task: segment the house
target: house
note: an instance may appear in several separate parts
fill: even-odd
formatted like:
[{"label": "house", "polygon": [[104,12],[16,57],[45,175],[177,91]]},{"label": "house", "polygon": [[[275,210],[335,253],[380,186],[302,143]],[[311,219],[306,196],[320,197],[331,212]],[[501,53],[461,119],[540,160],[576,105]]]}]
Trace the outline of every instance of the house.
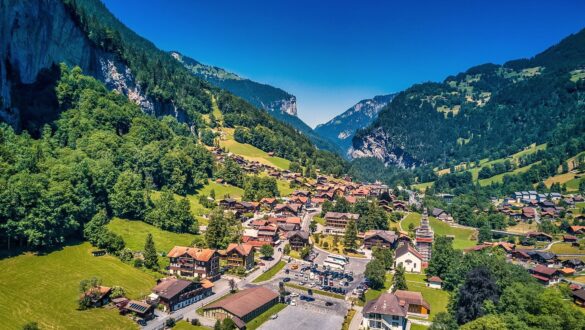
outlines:
[{"label": "house", "polygon": [[572,293],[573,299],[575,304],[580,307],[585,308],[585,289],[577,289],[579,290],[574,290]]},{"label": "house", "polygon": [[408,310],[408,306],[405,302],[401,303],[395,295],[391,293],[383,293],[377,298],[366,303],[362,311],[363,315],[362,326],[365,329],[401,330],[410,329],[410,322],[407,318]]},{"label": "house", "polygon": [[393,209],[397,211],[402,211],[404,212],[408,210],[408,208],[406,202],[397,200],[393,202]]},{"label": "house", "polygon": [[574,234],[577,235],[584,235],[585,233],[585,226],[570,226],[569,231]]},{"label": "house", "polygon": [[410,244],[401,244],[396,250],[395,262],[395,266],[403,266],[407,272],[421,273],[423,261],[423,256]]},{"label": "house", "polygon": [[262,198],[259,203],[261,209],[266,210],[271,210],[275,208],[278,203],[278,200],[275,198]]},{"label": "house", "polygon": [[370,249],[375,246],[389,248],[395,248],[398,241],[398,237],[394,231],[374,230],[368,230],[364,235],[364,248]]},{"label": "house", "polygon": [[170,274],[186,277],[193,277],[206,278],[214,280],[219,276],[219,261],[220,257],[218,252],[213,249],[205,249],[179,246],[175,246],[167,255],[170,260],[169,270]]},{"label": "house", "polygon": [[571,268],[578,272],[585,270],[585,262],[581,260],[577,259],[570,259],[562,262],[562,265],[565,267]]},{"label": "house", "polygon": [[206,279],[200,282],[196,282],[173,278],[161,280],[152,290],[154,297],[158,303],[163,306],[163,311],[168,312],[173,312],[177,310],[193,304],[211,295],[212,293],[213,283]]},{"label": "house", "polygon": [[563,241],[566,242],[571,242],[571,243],[579,241],[577,240],[579,239],[575,236],[571,235],[563,235]]},{"label": "house", "polygon": [[268,225],[266,226],[262,226],[258,228],[257,241],[263,242],[266,244],[275,245],[275,243],[279,240],[278,233],[277,234],[278,229],[277,226],[272,225]]},{"label": "house", "polygon": [[221,320],[227,318],[231,318],[239,329],[246,328],[246,322],[250,321],[277,303],[279,298],[279,294],[265,287],[257,287],[246,289],[203,307],[205,317]]},{"label": "house", "polygon": [[532,220],[536,218],[536,209],[531,207],[523,207],[522,210],[522,218],[527,221],[530,220]]},{"label": "house", "polygon": [[396,290],[394,293],[397,298],[401,304],[405,302],[408,307],[407,312],[409,316],[413,316],[427,318],[430,313],[430,304],[425,300],[420,292],[407,291],[403,290]]},{"label": "house", "polygon": [[443,282],[441,278],[437,276],[433,276],[427,279],[428,285],[431,288],[441,289],[442,288],[442,284]]},{"label": "house", "polygon": [[274,208],[273,212],[278,215],[287,216],[298,216],[302,209],[302,205],[300,204],[277,204]]},{"label": "house", "polygon": [[155,306],[142,301],[131,300],[121,309],[121,313],[125,314],[132,313],[138,317],[145,320],[150,320],[154,318],[154,312]]},{"label": "house", "polygon": [[526,234],[527,239],[528,238],[532,238],[538,241],[545,242],[552,242],[553,238],[552,236],[542,232],[530,232]]},{"label": "house", "polygon": [[433,208],[432,212],[431,212],[433,217],[437,218],[439,220],[446,222],[453,221],[453,218],[445,211],[439,208]]},{"label": "house", "polygon": [[559,281],[558,271],[556,269],[544,266],[545,265],[538,265],[531,269],[530,271],[533,277],[543,284],[550,285],[558,283]]},{"label": "house", "polygon": [[527,262],[531,260],[531,256],[528,254],[528,250],[513,250],[511,254],[513,259],[519,261],[523,262]]},{"label": "house", "polygon": [[297,231],[292,231],[287,233],[287,238],[289,242],[291,250],[299,250],[308,245],[309,243],[309,233],[305,231],[299,230],[295,230]]},{"label": "house", "polygon": [[254,265],[254,249],[253,245],[247,244],[242,244],[230,243],[221,258],[226,261],[228,267],[242,267],[248,270],[252,269]]},{"label": "house", "polygon": [[342,234],[344,233],[348,223],[351,220],[357,221],[359,218],[359,214],[348,213],[332,212],[327,212],[325,215],[326,226],[325,227],[325,233],[334,234]]},{"label": "house", "polygon": [[100,307],[108,304],[110,301],[111,288],[104,286],[97,286],[90,289],[84,293],[84,296],[89,298],[92,306],[96,307]]},{"label": "house", "polygon": [[550,252],[534,251],[526,251],[526,252],[534,262],[545,265],[549,265],[556,264],[558,260],[556,254]]}]

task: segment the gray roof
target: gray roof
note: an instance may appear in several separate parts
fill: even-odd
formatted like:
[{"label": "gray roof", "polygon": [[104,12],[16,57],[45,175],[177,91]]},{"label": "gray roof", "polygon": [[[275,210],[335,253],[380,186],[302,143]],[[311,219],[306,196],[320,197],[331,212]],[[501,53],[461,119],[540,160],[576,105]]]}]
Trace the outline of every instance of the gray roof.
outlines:
[{"label": "gray roof", "polygon": [[401,305],[399,300],[394,294],[390,293],[384,293],[377,298],[377,299],[367,302],[363,309],[363,313],[374,313],[388,315],[394,315],[399,316],[406,317],[408,309],[408,303]]}]

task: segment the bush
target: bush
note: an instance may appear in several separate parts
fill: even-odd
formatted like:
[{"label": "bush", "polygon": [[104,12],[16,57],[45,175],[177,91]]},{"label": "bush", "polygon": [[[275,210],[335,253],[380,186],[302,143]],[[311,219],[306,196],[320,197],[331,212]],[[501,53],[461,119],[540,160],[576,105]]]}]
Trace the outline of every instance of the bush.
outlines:
[{"label": "bush", "polygon": [[143,265],[143,261],[140,259],[134,259],[133,264],[133,266],[137,268],[141,268]]}]

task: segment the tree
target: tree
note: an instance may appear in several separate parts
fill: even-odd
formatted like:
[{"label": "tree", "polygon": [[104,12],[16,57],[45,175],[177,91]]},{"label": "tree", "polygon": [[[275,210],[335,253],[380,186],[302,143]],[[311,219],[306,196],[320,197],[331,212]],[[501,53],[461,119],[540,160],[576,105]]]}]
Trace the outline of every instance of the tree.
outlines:
[{"label": "tree", "polygon": [[230,292],[232,293],[236,292],[237,288],[237,286],[235,282],[235,280],[230,278],[228,282],[230,288]]},{"label": "tree", "polygon": [[146,200],[144,192],[144,187],[141,176],[129,170],[127,170],[120,174],[113,188],[113,192],[110,197],[110,203],[115,215],[121,217],[131,219],[144,219],[144,211],[146,208]]},{"label": "tree", "polygon": [[299,254],[300,254],[301,259],[306,259],[309,255],[312,249],[312,247],[308,245],[306,245],[301,249]]},{"label": "tree", "polygon": [[97,289],[101,284],[101,279],[95,277],[94,277],[80,281],[79,286],[80,297],[78,303],[78,307],[81,311],[91,307],[94,300],[98,297],[99,293]]},{"label": "tree", "polygon": [[357,241],[357,226],[355,221],[353,220],[349,220],[345,230],[344,243],[345,250],[354,251],[357,249],[356,239]]},{"label": "tree", "polygon": [[317,229],[317,225],[316,221],[312,220],[311,221],[309,227],[309,229],[311,233],[315,233],[315,232]]},{"label": "tree", "polygon": [[490,226],[488,224],[484,224],[479,230],[478,240],[480,243],[484,242],[491,241],[492,237],[492,234]]},{"label": "tree", "polygon": [[291,250],[290,245],[291,244],[285,244],[283,251],[283,252],[285,255],[289,255]]},{"label": "tree", "polygon": [[206,241],[209,248],[217,249],[226,247],[225,243],[225,239],[229,233],[229,225],[224,213],[223,209],[217,208],[210,213],[210,217],[205,235]]},{"label": "tree", "polygon": [[158,255],[156,251],[155,244],[153,239],[152,234],[148,233],[147,237],[146,237],[144,249],[143,253],[144,259],[144,266],[150,269],[158,269],[159,265],[158,260]]},{"label": "tree", "polygon": [[447,289],[455,289],[449,285],[451,285],[450,279],[452,275],[456,274],[458,266],[462,257],[462,253],[459,251],[453,248],[451,239],[444,236],[438,236],[433,245],[432,253],[430,262],[426,272],[430,276],[439,276],[445,283]]},{"label": "tree", "polygon": [[271,245],[267,244],[265,244],[260,248],[260,252],[266,260],[272,257],[274,253],[274,249]]},{"label": "tree", "polygon": [[452,315],[446,312],[441,312],[437,314],[436,314],[432,324],[429,328],[429,330],[455,330],[459,328],[456,321],[455,320]]},{"label": "tree", "polygon": [[496,284],[490,272],[487,268],[481,266],[471,270],[467,275],[464,283],[457,294],[454,305],[455,316],[459,324],[464,324],[484,315],[484,304],[486,300],[490,300],[495,303],[499,297],[499,288]]},{"label": "tree", "polygon": [[244,182],[244,174],[240,166],[231,158],[227,157],[224,162],[222,167],[217,175],[219,177],[223,179],[227,183],[238,187],[242,187]]},{"label": "tree", "polygon": [[125,296],[125,290],[123,287],[119,286],[113,286],[112,289],[110,296],[112,298],[116,298]]},{"label": "tree", "polygon": [[384,263],[385,267],[386,270],[390,270],[393,266],[394,261],[393,254],[391,249],[374,246],[372,250],[372,256],[376,259],[380,260]]},{"label": "tree", "polygon": [[370,283],[370,285],[372,288],[377,290],[383,288],[385,283],[385,276],[386,272],[385,269],[385,265],[382,260],[372,259],[366,266],[364,274]]},{"label": "tree", "polygon": [[408,288],[405,277],[405,270],[403,266],[399,265],[396,269],[393,279],[393,284],[392,291],[394,292],[397,290],[408,290]]},{"label": "tree", "polygon": [[497,315],[487,315],[474,320],[461,326],[460,330],[508,330],[509,328],[505,321],[501,317]]},{"label": "tree", "polygon": [[217,319],[214,325],[214,330],[222,330],[222,327],[221,322],[218,318],[218,321]]}]

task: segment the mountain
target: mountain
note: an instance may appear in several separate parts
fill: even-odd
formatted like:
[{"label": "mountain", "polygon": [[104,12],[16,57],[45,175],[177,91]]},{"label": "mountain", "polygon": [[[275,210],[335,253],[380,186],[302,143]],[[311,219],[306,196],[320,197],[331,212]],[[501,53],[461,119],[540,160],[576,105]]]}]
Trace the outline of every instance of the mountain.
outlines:
[{"label": "mountain", "polygon": [[293,116],[297,116],[296,97],[279,88],[274,87],[266,84],[262,84],[242,77],[218,67],[206,65],[199,62],[176,51],[172,51],[170,54],[196,76],[199,77],[217,87],[227,90],[236,95],[244,99],[259,108],[271,112],[282,112]]},{"label": "mountain", "polygon": [[368,126],[377,118],[379,111],[391,101],[396,94],[375,96],[371,99],[362,100],[341,114],[335,117],[326,123],[318,125],[315,129],[316,133],[334,142],[342,149],[344,154],[347,154],[352,145],[352,140],[354,135],[357,130]]},{"label": "mountain", "polygon": [[247,142],[265,151],[271,151],[277,156],[303,163],[317,164],[325,171],[330,167],[339,170],[344,162],[339,157],[315,148],[309,139],[290,126],[282,123],[261,110],[229,92],[218,88],[195,76],[167,52],[160,49],[128,28],[111,14],[100,0],[54,0],[34,1],[0,0],[0,98],[0,120],[8,123],[17,130],[26,130],[38,137],[44,124],[54,124],[63,108],[55,90],[61,75],[60,63],[64,63],[70,67],[79,66],[83,74],[92,76],[104,84],[108,89],[117,91],[138,105],[143,112],[157,118],[169,116],[188,126],[192,133],[213,129],[212,123],[205,119],[212,113],[212,102],[216,102],[223,114],[225,127],[248,130]]},{"label": "mountain", "polygon": [[170,54],[196,76],[204,80],[217,87],[227,90],[236,95],[246,100],[251,104],[266,111],[280,121],[290,125],[298,131],[305,135],[320,149],[343,154],[342,150],[329,140],[315,133],[312,128],[297,117],[296,97],[279,88],[246,79],[218,67],[203,64],[176,51],[172,51]]},{"label": "mountain", "polygon": [[[427,164],[443,168],[455,164],[487,158],[497,159],[510,155],[533,143],[540,144],[550,142],[571,131],[580,136],[585,123],[585,29],[531,58],[511,61],[502,65],[490,64],[479,65],[459,74],[447,77],[443,82],[428,82],[415,85],[400,93],[379,113],[378,117],[371,126],[356,133],[351,150],[352,157],[375,157],[388,164],[409,168]],[[564,139],[571,139],[572,135],[564,135]]]}]

